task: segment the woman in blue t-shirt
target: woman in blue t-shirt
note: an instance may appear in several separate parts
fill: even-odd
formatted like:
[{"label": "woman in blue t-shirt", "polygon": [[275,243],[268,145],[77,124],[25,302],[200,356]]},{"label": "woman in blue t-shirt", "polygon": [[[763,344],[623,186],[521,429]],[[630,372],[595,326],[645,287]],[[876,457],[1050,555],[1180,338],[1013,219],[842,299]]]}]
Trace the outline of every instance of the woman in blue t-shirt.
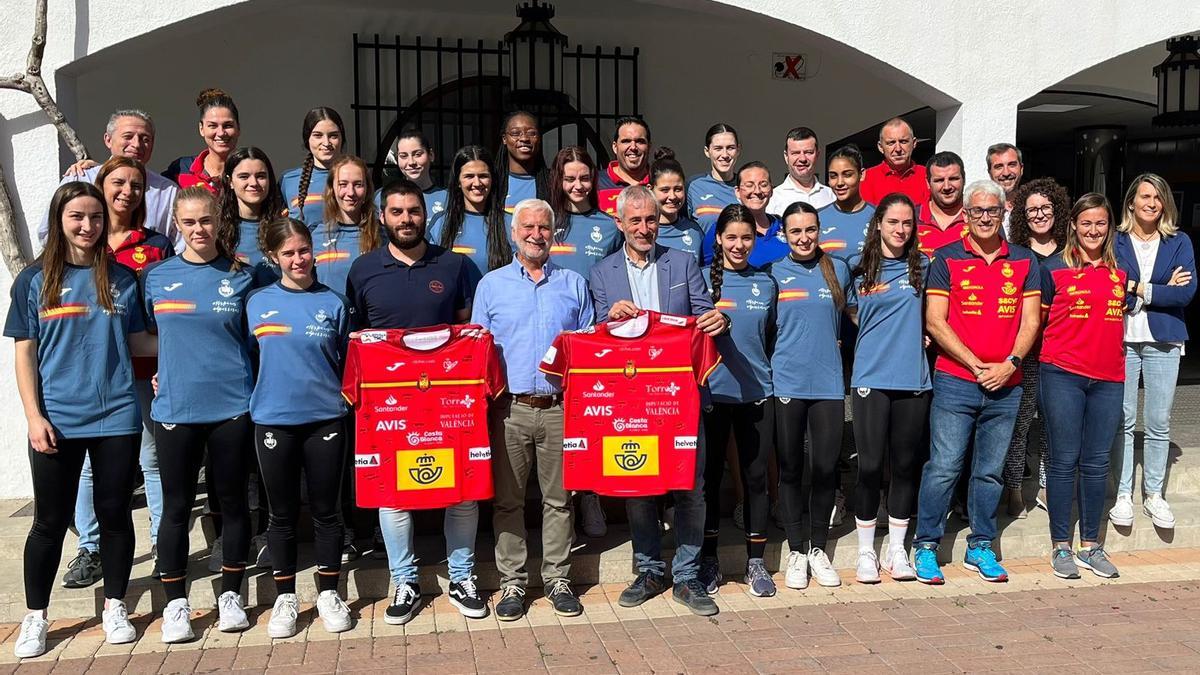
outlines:
[{"label": "woman in blue t-shirt", "polygon": [[218,557],[221,564],[221,590],[217,602],[219,631],[236,632],[249,627],[241,592],[252,535],[246,487],[252,464],[252,422],[247,414],[254,377],[244,335],[246,322],[245,302],[255,283],[253,269],[235,259],[230,226],[219,222],[215,198],[203,187],[194,186],[178,193],[172,214],[186,246],[182,253],[146,269],[142,292],[150,327],[158,333],[160,350],[155,394],[150,413],[159,459],[164,504],[158,539],[159,567],[166,599],[161,630],[164,644],[193,640],[186,586],[189,548],[189,525],[197,489],[197,476],[206,456],[209,500],[219,505],[222,543]]},{"label": "woman in blue t-shirt", "polygon": [[[655,160],[651,166],[650,175],[650,187],[659,205],[659,227],[656,242],[663,246],[684,251],[694,256],[700,263],[705,230],[688,213],[684,173],[671,148],[661,147],[655,150]],[[710,222],[715,222],[715,215]]]},{"label": "woman in blue t-shirt", "polygon": [[[782,215],[784,233],[791,252],[769,268],[779,288],[776,318],[776,340],[771,359],[779,470],[779,502],[790,549],[784,581],[789,588],[805,589],[810,573],[821,586],[840,586],[840,578],[825,552],[838,479],[836,464],[841,451],[844,422],[844,386],[839,334],[850,276],[846,263],[825,252],[820,244],[821,224],[816,209],[806,202],[796,202],[787,207]],[[810,438],[811,486],[808,503],[804,504],[802,485],[805,463],[805,434]],[[806,505],[810,514],[808,532],[801,525]]]},{"label": "woman in blue t-shirt", "polygon": [[828,160],[828,175],[829,185],[835,196],[835,201],[820,210],[822,225],[822,247],[832,255],[846,261],[862,253],[869,223],[876,209],[861,197],[860,186],[864,171],[863,158],[857,146],[850,144],[833,151]]},{"label": "woman in blue t-shirt", "polygon": [[506,219],[510,218],[517,204],[521,201],[534,198],[547,199],[553,185],[542,152],[541,136],[538,121],[534,115],[526,111],[515,111],[505,117],[501,130],[501,144],[497,152],[494,168],[494,181],[496,193],[504,196],[502,206]]},{"label": "woman in blue t-shirt", "polygon": [[329,165],[342,153],[346,134],[342,119],[337,111],[328,107],[316,107],[307,112],[302,125],[302,142],[305,149],[305,157],[302,165],[284,172],[280,179],[280,188],[289,215],[314,228],[323,222],[323,208],[322,187],[326,184]]},{"label": "woman in blue t-shirt", "polygon": [[42,255],[14,279],[4,335],[15,339],[15,377],[28,427],[29,459],[34,495],[34,519],[23,549],[26,613],[16,637],[13,651],[18,658],[32,658],[45,652],[48,623],[46,614],[67,530],[72,521],[84,456],[91,460],[104,582],[103,630],[108,644],[121,644],[137,640],[124,603],[136,541],[130,512],[142,425],[135,393],[131,355],[155,355],[156,343],[146,332],[134,274],[106,255],[108,216],[101,190],[87,182],[69,182],[59,187],[51,200],[48,237]]},{"label": "woman in blue t-shirt", "polygon": [[[768,522],[767,465],[774,437],[774,412],[770,357],[774,337],[777,288],[770,274],[749,264],[756,237],[753,212],[738,203],[725,207],[714,226],[715,238],[712,264],[708,274],[709,288],[716,308],[731,317],[731,330],[715,340],[723,361],[709,380],[712,403],[703,415],[708,449],[725,449],[732,434],[736,441],[744,502],[743,512],[747,559],[745,582],[751,595],[762,597],[774,595],[776,589],[763,560]],[[715,592],[720,576],[716,557],[720,514],[720,489],[725,466],[725,452],[707,452],[704,479],[706,511],[699,577],[710,593]]]},{"label": "woman in blue t-shirt", "polygon": [[263,237],[268,257],[281,269],[281,280],[252,292],[247,301],[251,345],[258,353],[257,381],[250,399],[250,415],[255,424],[255,444],[270,509],[268,539],[277,594],[267,632],[273,639],[294,636],[299,608],[295,587],[297,559],[296,522],[299,516],[301,469],[306,477],[308,504],[314,526],[318,584],[317,610],[327,632],[342,632],[352,627],[349,611],[337,590],[341,570],[344,529],[339,507],[339,494],[346,463],[346,406],[341,394],[341,375],[349,329],[349,304],[345,296],[326,287],[315,279],[312,234],[304,223],[286,217],[267,224]]},{"label": "woman in blue t-shirt", "polygon": [[[411,127],[402,130],[397,137],[393,150],[389,153],[388,162],[394,163],[404,177],[418,186],[423,194],[427,222],[446,208],[446,189],[434,184],[430,171],[435,155],[425,136],[420,130]],[[375,193],[373,198],[377,211],[382,211],[383,206],[381,201],[382,189],[391,184],[392,180],[385,178],[381,187]]]},{"label": "woman in blue t-shirt", "polygon": [[578,146],[570,146],[559,151],[554,160],[550,174],[551,187],[549,200],[555,215],[554,242],[551,248],[551,260],[558,266],[573,270],[588,280],[593,265],[622,246],[622,237],[613,218],[598,209],[595,189],[596,165],[583,148]]},{"label": "woman in blue t-shirt", "polygon": [[882,198],[872,218],[862,256],[852,259],[852,282],[849,295],[850,315],[859,326],[851,378],[853,425],[858,458],[858,481],[855,490],[855,511],[859,550],[856,577],[861,583],[878,583],[880,562],[873,548],[885,457],[891,473],[887,501],[889,544],[882,563],[896,581],[916,579],[905,549],[905,539],[916,499],[922,465],[928,454],[927,423],[931,396],[931,384],[924,329],[922,290],[929,261],[918,249],[915,206],[906,195],[895,193]]},{"label": "woman in blue t-shirt", "polygon": [[271,161],[264,151],[254,146],[241,147],[231,154],[225,165],[225,172],[218,197],[219,235],[226,239],[225,243],[234,254],[237,260],[253,268],[258,267],[263,261],[260,236],[262,226],[284,213],[284,200],[275,179],[275,175]]},{"label": "woman in blue t-shirt", "polygon": [[[452,161],[447,210],[431,219],[427,238],[433,243],[468,257],[479,271],[474,283],[485,273],[511,263],[513,250],[503,208],[503,198],[496,193],[491,154],[484,147],[472,145],[461,148],[455,155]],[[471,295],[475,289],[472,283]]]},{"label": "woman in blue t-shirt", "polygon": [[728,124],[716,123],[705,132],[704,153],[710,164],[709,172],[693,176],[687,180],[686,208],[683,212],[689,219],[697,223],[705,231],[712,226],[724,207],[738,201],[735,193],[736,181],[735,171],[740,153],[740,145],[736,130]]},{"label": "woman in blue t-shirt", "polygon": [[341,155],[329,166],[329,177],[323,192],[323,225],[314,231],[314,255],[316,272],[320,282],[339,293],[345,293],[346,281],[351,265],[362,254],[379,248],[384,242],[384,235],[375,206],[371,198],[373,190],[368,168],[362,159],[353,155]]}]

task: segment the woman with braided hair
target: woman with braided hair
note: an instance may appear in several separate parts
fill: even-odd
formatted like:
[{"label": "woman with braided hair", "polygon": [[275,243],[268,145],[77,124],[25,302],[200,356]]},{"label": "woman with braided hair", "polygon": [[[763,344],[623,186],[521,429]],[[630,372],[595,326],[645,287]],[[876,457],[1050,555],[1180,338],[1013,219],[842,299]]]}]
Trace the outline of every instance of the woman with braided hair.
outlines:
[{"label": "woman with braided hair", "polygon": [[328,177],[328,169],[335,158],[341,154],[345,136],[345,129],[342,119],[335,109],[327,107],[316,107],[307,113],[302,124],[302,140],[307,154],[301,166],[286,171],[280,178],[280,189],[290,216],[307,224],[311,230],[323,223],[324,202],[323,193]]}]

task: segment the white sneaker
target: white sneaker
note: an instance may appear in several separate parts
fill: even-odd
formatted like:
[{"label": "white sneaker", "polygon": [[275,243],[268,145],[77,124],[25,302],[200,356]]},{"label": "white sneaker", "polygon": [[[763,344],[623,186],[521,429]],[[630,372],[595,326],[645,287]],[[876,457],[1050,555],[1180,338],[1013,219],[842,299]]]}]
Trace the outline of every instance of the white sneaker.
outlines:
[{"label": "white sneaker", "polygon": [[743,504],[739,502],[739,503],[735,505],[732,516],[732,519],[735,525],[738,530],[744,530]]},{"label": "white sneaker", "polygon": [[136,631],[128,619],[128,612],[123,600],[110,600],[108,608],[103,610],[102,617],[103,630],[106,636],[106,642],[113,645],[130,643],[137,639]]},{"label": "white sneaker", "polygon": [[334,589],[320,592],[317,602],[317,610],[327,632],[332,633],[343,632],[351,628],[352,622],[349,608]]},{"label": "white sneaker", "polygon": [[1175,526],[1175,518],[1167,501],[1157,494],[1150,494],[1145,499],[1143,505],[1143,510],[1146,515],[1150,516],[1153,523],[1156,527],[1167,529],[1173,529]]},{"label": "white sneaker", "polygon": [[1118,494],[1115,504],[1108,513],[1108,517],[1111,523],[1116,526],[1129,527],[1133,525],[1134,519],[1134,515],[1132,495],[1128,494]]},{"label": "white sneaker", "polygon": [[581,498],[581,522],[583,533],[590,538],[597,538],[604,537],[607,532],[607,527],[604,513],[601,506],[599,496],[594,493],[586,493]]},{"label": "white sneaker", "polygon": [[179,598],[169,602],[163,610],[163,619],[161,627],[161,642],[168,644],[186,642],[191,641],[194,637],[190,619],[191,608],[186,598]]},{"label": "white sneaker", "polygon": [[271,617],[268,623],[268,635],[272,638],[289,638],[297,633],[298,601],[295,593],[285,593],[278,596],[273,607]]},{"label": "white sneaker", "polygon": [[830,516],[830,528],[842,525],[846,514],[845,499],[843,492],[838,488],[835,493],[835,503]]},{"label": "white sneaker", "polygon": [[267,569],[271,568],[271,559],[266,534],[259,534],[251,538],[251,554],[255,561],[254,566],[263,569]]},{"label": "white sneaker", "polygon": [[894,548],[889,551],[883,563],[884,569],[887,569],[892,579],[897,581],[916,580],[916,573],[907,556],[906,551],[902,548]]},{"label": "white sneaker", "polygon": [[214,540],[212,545],[207,565],[209,572],[217,573],[222,571],[223,557],[223,538],[219,536]]},{"label": "white sneaker", "polygon": [[808,557],[799,551],[791,551],[789,554],[786,567],[785,584],[788,588],[795,589],[803,589],[807,587],[809,582],[808,569]]},{"label": "white sneaker", "polygon": [[38,612],[30,612],[25,617],[22,622],[19,634],[14,647],[14,655],[18,658],[32,658],[42,655],[46,650],[46,641],[48,629],[48,621]]},{"label": "white sneaker", "polygon": [[872,584],[880,582],[880,568],[877,556],[872,550],[859,551],[856,572],[856,578],[859,583]]},{"label": "white sneaker", "polygon": [[218,610],[219,614],[218,629],[222,632],[237,632],[247,629],[249,625],[247,617],[240,594],[233,591],[225,591],[218,599]]},{"label": "white sneaker", "polygon": [[818,584],[824,587],[837,587],[841,585],[840,576],[833,567],[826,554],[822,549],[815,548],[810,550],[807,556],[809,571],[810,576],[817,581]]}]

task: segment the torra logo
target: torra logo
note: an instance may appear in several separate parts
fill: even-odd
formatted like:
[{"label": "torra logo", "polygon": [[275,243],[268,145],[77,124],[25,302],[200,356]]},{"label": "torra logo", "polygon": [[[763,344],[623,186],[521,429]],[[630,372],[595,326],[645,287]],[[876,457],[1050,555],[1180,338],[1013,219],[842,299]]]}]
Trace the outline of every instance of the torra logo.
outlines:
[{"label": "torra logo", "polygon": [[432,455],[424,454],[416,459],[416,466],[409,469],[410,476],[417,484],[428,486],[436,482],[441,476],[444,468],[434,465],[435,459]]}]

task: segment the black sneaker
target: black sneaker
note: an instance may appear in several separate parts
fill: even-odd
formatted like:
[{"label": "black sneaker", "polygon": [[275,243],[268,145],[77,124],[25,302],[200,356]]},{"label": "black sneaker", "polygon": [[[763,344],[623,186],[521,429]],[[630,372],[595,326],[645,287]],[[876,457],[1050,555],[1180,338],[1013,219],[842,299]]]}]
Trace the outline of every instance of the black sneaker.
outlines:
[{"label": "black sneaker", "polygon": [[159,566],[159,559],[156,545],[152,545],[150,554],[154,561],[152,570],[150,576],[154,579],[161,579],[162,575]]},{"label": "black sneaker", "polygon": [[406,623],[414,617],[420,605],[421,597],[419,585],[411,582],[397,586],[392,602],[387,608],[385,614],[385,623],[392,625],[401,625]]},{"label": "black sneaker", "polygon": [[701,558],[697,577],[703,585],[706,591],[710,595],[716,593],[721,579],[720,565],[717,557],[713,556],[705,556]]},{"label": "black sneaker", "polygon": [[560,578],[553,581],[547,591],[547,597],[553,606],[555,613],[561,616],[574,617],[583,614],[583,605],[570,589],[568,580]]},{"label": "black sneaker", "polygon": [[80,547],[75,558],[70,561],[68,568],[62,579],[62,585],[66,588],[84,588],[94,584],[101,579],[103,575],[100,556],[98,552],[93,552]]},{"label": "black sneaker", "polygon": [[718,606],[708,593],[703,583],[696,579],[692,579],[685,582],[677,583],[673,585],[673,597],[675,601],[685,606],[696,615],[703,616],[712,616],[719,612]]},{"label": "black sneaker", "polygon": [[487,614],[487,603],[480,595],[477,588],[474,575],[460,582],[451,582],[449,588],[449,602],[457,608],[463,616],[470,618],[484,618]]},{"label": "black sneaker", "polygon": [[387,558],[387,553],[386,546],[380,528],[376,527],[373,535],[371,549],[371,557],[374,559],[381,560]]},{"label": "black sneaker", "polygon": [[650,571],[642,571],[634,580],[620,595],[618,601],[620,606],[629,608],[636,607],[666,589],[665,581],[663,576]]},{"label": "black sneaker", "polygon": [[503,587],[500,601],[496,605],[496,618],[501,621],[516,621],[525,615],[524,597],[526,592],[523,587],[513,585]]},{"label": "black sneaker", "polygon": [[354,532],[348,528],[344,530],[342,559],[343,563],[351,562],[361,557],[361,553],[354,543]]}]

